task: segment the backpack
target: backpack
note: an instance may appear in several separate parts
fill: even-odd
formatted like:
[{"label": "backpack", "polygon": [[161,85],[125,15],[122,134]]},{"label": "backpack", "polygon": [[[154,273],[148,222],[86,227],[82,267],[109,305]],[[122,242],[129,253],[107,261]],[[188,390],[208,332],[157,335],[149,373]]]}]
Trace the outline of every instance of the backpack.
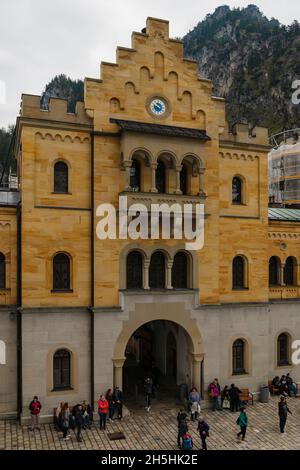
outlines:
[{"label": "backpack", "polygon": [[186,434],[183,438],[183,443],[182,448],[185,450],[192,450],[193,446],[193,442],[192,437],[188,434]]}]

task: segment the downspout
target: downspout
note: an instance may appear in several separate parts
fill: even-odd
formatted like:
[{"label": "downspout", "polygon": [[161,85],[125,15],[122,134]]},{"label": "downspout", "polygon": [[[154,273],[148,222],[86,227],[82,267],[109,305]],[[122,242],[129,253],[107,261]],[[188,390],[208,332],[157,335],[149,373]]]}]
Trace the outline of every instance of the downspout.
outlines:
[{"label": "downspout", "polygon": [[91,139],[91,166],[90,173],[91,171],[90,180],[91,180],[90,184],[91,210],[91,220],[90,225],[91,229],[90,236],[90,249],[91,253],[90,257],[91,261],[90,266],[91,269],[90,274],[91,281],[90,294],[90,306],[89,310],[90,314],[90,346],[91,350],[90,365],[90,377],[91,391],[90,389],[92,411],[94,411],[94,404],[95,398],[94,393],[94,386],[95,382],[94,377],[94,365],[95,361],[94,356],[94,303],[95,299],[94,290],[94,280],[95,276],[94,269],[94,230],[95,226],[94,217],[94,133],[92,132],[90,133]]},{"label": "downspout", "polygon": [[17,206],[17,413],[18,419],[20,421],[23,407],[23,401],[22,394],[23,396],[22,377],[22,307],[22,241],[22,208],[20,201]]}]

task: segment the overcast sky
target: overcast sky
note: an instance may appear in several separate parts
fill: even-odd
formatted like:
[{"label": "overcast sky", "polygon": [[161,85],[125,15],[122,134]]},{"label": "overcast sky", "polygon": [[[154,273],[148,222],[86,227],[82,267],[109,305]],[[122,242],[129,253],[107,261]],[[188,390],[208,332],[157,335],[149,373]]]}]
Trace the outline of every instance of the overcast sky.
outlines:
[{"label": "overcast sky", "polygon": [[[246,6],[250,3],[257,4],[267,17],[276,17],[281,23],[289,24],[295,19],[300,20],[300,0],[283,1],[279,0],[236,1],[190,0],[22,0],[0,0],[0,127],[13,123],[18,113],[21,93],[41,94],[46,83],[57,74],[64,73],[74,78],[99,77],[99,65],[101,60],[115,61],[115,50],[117,45],[130,46],[130,38],[132,30],[139,31],[144,27],[147,16],[152,16],[170,20],[170,37],[181,37],[218,6],[225,4],[236,7]],[[3,102],[3,82],[6,89],[6,103]]]}]

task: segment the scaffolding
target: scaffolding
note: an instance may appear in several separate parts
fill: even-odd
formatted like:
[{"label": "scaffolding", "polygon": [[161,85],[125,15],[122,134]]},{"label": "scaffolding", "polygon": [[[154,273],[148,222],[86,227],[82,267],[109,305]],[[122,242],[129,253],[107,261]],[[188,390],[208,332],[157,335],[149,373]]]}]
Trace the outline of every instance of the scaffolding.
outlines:
[{"label": "scaffolding", "polygon": [[299,137],[295,143],[295,130],[293,130],[293,137],[286,138],[286,131],[281,143],[271,150],[268,156],[269,174],[269,190],[270,202],[285,205],[300,205],[300,142]]}]

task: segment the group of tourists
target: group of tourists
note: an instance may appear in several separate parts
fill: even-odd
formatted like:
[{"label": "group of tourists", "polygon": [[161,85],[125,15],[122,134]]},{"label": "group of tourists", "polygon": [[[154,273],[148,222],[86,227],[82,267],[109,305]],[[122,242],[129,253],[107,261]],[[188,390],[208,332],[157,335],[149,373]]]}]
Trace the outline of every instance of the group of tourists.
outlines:
[{"label": "group of tourists", "polygon": [[292,396],[296,397],[298,393],[297,387],[289,373],[286,375],[282,375],[281,378],[278,376],[274,377],[272,381],[272,385],[276,390],[277,388],[278,392],[284,396],[287,396],[292,397]]},{"label": "group of tourists", "polygon": [[[189,421],[197,424],[197,428],[202,445],[202,450],[208,450],[206,441],[209,436],[210,426],[201,415],[201,395],[194,386],[188,394],[187,410],[181,409],[177,416],[178,433],[177,444],[180,449],[189,450],[193,449],[194,444],[189,429]],[[212,400],[212,411],[227,409],[240,413],[235,423],[241,428],[237,435],[238,442],[245,441],[248,424],[248,418],[245,405],[240,398],[241,390],[232,383],[230,387],[226,386],[222,390],[217,377],[209,384],[209,394]],[[91,424],[93,420],[93,413],[92,408],[86,400],[70,408],[68,403],[60,403],[55,411],[56,426],[63,432],[63,440],[70,440],[69,429],[76,430],[76,438],[78,442],[82,442],[82,429],[91,429]],[[98,405],[99,425],[101,431],[106,429],[107,421],[111,422],[116,418],[122,420],[123,414],[123,392],[116,387],[99,396]],[[281,394],[278,406],[279,424],[280,432],[284,433],[288,415],[292,413],[287,404],[287,396],[297,395],[297,390],[291,377],[288,375],[274,378],[272,384]],[[29,406],[31,417],[30,431],[40,430],[40,422],[39,418],[42,406],[37,396],[34,397]],[[151,410],[151,399],[154,395],[154,385],[151,377],[146,377],[144,385],[146,400],[146,412]],[[190,413],[190,420],[187,418]]]},{"label": "group of tourists", "polygon": [[224,409],[229,409],[233,412],[238,412],[244,404],[240,399],[241,391],[235,384],[231,384],[230,388],[227,384],[222,390],[217,377],[209,384],[209,395],[212,401],[212,411],[220,411]]}]

